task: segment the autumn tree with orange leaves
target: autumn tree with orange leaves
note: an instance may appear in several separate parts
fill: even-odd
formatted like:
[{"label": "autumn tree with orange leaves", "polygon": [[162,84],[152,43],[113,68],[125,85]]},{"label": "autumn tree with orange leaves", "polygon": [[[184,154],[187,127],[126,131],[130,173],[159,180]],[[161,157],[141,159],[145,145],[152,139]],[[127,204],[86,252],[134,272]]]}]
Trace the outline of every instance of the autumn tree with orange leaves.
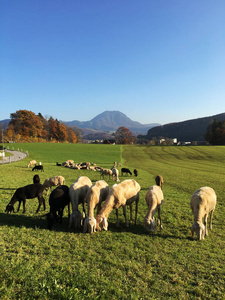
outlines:
[{"label": "autumn tree with orange leaves", "polygon": [[11,119],[8,126],[7,133],[9,140],[13,140],[17,142],[44,142],[48,141],[53,142],[62,142],[77,143],[77,137],[73,130],[60,122],[56,119],[55,121],[51,116],[47,121],[40,113],[37,115],[31,111],[23,110],[19,110],[10,115]]},{"label": "autumn tree with orange leaves", "polygon": [[134,139],[133,135],[131,131],[125,127],[120,127],[120,129],[119,127],[114,135],[116,140],[117,145],[118,144],[133,144],[134,140]]}]

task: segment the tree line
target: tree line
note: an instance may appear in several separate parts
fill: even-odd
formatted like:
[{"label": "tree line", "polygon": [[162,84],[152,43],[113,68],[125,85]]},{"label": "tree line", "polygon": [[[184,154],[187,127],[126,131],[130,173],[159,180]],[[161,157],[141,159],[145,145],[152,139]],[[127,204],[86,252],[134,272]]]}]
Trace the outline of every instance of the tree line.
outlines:
[{"label": "tree line", "polygon": [[6,133],[7,137],[6,137],[9,141],[18,142],[62,142],[77,143],[79,140],[79,131],[73,128],[68,127],[58,120],[51,117],[48,119],[44,118],[41,113],[37,115],[31,111],[25,110],[19,110],[15,113],[11,113],[10,116],[11,119],[8,126]]},{"label": "tree line", "polygon": [[[78,128],[73,127],[69,127],[64,124],[51,116],[49,119],[44,118],[40,112],[37,116],[34,112],[26,110],[19,110],[14,113],[10,113],[10,121],[4,137],[4,139],[10,142],[17,142],[15,143],[24,142],[58,142],[62,143],[66,142],[71,143],[76,143],[81,141],[81,133]],[[127,128],[123,127],[119,127],[115,133],[104,138],[107,139],[111,138],[116,140],[114,141],[119,144],[133,144],[134,140],[133,134]]]},{"label": "tree line", "polygon": [[208,126],[207,131],[205,135],[205,139],[209,144],[214,145],[225,145],[225,120],[223,121],[218,121],[214,119],[214,121]]}]

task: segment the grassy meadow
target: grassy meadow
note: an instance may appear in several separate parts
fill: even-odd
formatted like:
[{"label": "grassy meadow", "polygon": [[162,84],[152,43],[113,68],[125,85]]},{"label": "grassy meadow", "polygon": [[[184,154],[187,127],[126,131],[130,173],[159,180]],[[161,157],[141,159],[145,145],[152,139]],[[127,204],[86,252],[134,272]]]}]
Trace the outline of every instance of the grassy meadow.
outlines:
[{"label": "grassy meadow", "polygon": [[[21,149],[30,153],[27,158],[18,162],[0,166],[0,299],[225,299],[225,236],[224,216],[225,152],[225,147],[197,146],[166,146],[162,147],[140,146],[65,144],[13,144],[15,150]],[[76,162],[89,161],[110,169],[114,161],[121,162],[123,167],[137,168],[139,172],[138,178],[120,176],[120,180],[134,178],[141,186],[137,226],[125,227],[122,208],[119,209],[120,227],[115,226],[116,216],[113,210],[109,216],[109,228],[107,232],[97,232],[93,234],[84,234],[80,231],[68,230],[67,208],[64,212],[63,224],[54,224],[52,231],[47,230],[47,223],[42,206],[39,213],[35,214],[38,204],[37,199],[26,200],[26,213],[22,215],[22,207],[18,213],[7,215],[4,211],[16,188],[32,183],[34,172],[26,166],[31,159],[42,162],[45,171],[38,173],[42,182],[47,178],[58,175],[64,176],[69,187],[79,176],[86,175],[94,182],[100,179],[100,173],[87,170],[73,170],[56,166],[56,162],[60,163],[70,158]],[[213,229],[203,241],[191,240],[191,228],[193,217],[190,207],[190,196],[201,186],[210,186],[215,189],[218,200],[213,219]],[[164,179],[163,191],[165,200],[161,212],[163,230],[148,234],[143,227],[143,220],[147,210],[145,196],[149,187],[155,183],[154,179],[159,173]],[[110,186],[115,183],[111,180],[105,179]],[[48,212],[49,208],[47,194],[45,196]]]}]

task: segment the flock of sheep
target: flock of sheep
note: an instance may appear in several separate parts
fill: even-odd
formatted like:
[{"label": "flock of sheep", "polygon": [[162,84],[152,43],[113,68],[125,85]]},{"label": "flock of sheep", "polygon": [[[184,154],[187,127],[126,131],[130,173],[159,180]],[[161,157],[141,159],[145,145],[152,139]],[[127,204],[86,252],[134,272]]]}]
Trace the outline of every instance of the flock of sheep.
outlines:
[{"label": "flock of sheep", "polygon": [[[107,169],[99,168],[100,175],[100,179],[93,184],[87,176],[81,176],[69,187],[65,185],[65,178],[62,176],[56,176],[45,180],[43,184],[40,184],[40,177],[36,174],[33,178],[33,184],[28,185],[17,189],[14,194],[5,211],[8,213],[14,212],[14,204],[18,201],[19,203],[17,212],[20,208],[21,202],[23,202],[23,212],[25,212],[25,205],[26,199],[38,198],[39,204],[36,212],[38,212],[42,204],[45,211],[45,201],[43,197],[44,190],[48,191],[54,186],[58,187],[51,192],[49,199],[50,211],[47,215],[47,225],[49,229],[52,229],[54,222],[62,222],[63,210],[68,205],[69,228],[79,228],[83,227],[83,233],[87,232],[92,233],[96,231],[108,230],[108,217],[112,210],[115,209],[117,218],[117,226],[119,225],[118,216],[118,208],[122,207],[126,225],[129,226],[126,215],[126,207],[130,206],[130,223],[132,220],[132,204],[135,203],[135,226],[137,223],[137,218],[139,195],[141,187],[134,179],[126,179],[119,183],[119,173],[115,162],[111,170]],[[208,234],[207,227],[207,218],[210,213],[210,229],[212,229],[212,218],[216,205],[217,198],[214,190],[209,187],[202,187],[193,194],[190,201],[191,208],[194,215],[194,222],[192,226],[192,238],[195,232],[198,240],[203,239]],[[143,221],[144,227],[148,232],[152,231],[156,231],[157,225],[155,221],[154,215],[157,210],[158,214],[158,222],[161,230],[162,229],[160,209],[164,199],[162,188],[163,184],[163,177],[159,175],[155,178],[156,185],[151,186],[147,192],[145,198],[148,209]],[[104,175],[112,176],[116,182],[110,189],[107,182],[102,179]],[[129,169],[122,168],[121,173],[132,174]],[[79,209],[79,204],[82,204],[83,210],[82,214]],[[32,160],[27,167],[37,163]],[[138,177],[138,172],[135,168],[134,175]],[[72,207],[72,212],[70,215],[70,203]],[[86,168],[90,169],[90,165],[86,164]],[[97,213],[95,216],[95,208],[97,208]],[[86,211],[86,204],[87,206],[87,214]]]}]

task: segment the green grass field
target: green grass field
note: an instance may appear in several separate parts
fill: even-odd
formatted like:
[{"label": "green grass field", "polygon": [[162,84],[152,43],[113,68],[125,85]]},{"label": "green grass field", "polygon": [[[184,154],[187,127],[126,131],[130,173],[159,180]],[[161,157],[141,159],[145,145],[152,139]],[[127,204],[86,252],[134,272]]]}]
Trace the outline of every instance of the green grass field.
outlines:
[{"label": "green grass field", "polygon": [[[225,230],[224,221],[225,147],[198,146],[162,147],[103,145],[60,144],[18,144],[12,146],[29,152],[29,157],[21,161],[7,165],[0,165],[0,269],[0,299],[225,299],[225,240],[224,236]],[[27,200],[25,215],[20,212],[9,215],[5,214],[5,208],[16,188],[32,183],[34,172],[26,167],[31,159],[42,162],[45,172],[39,172],[42,182],[47,178],[58,175],[64,176],[69,187],[79,176],[86,175],[94,182],[100,179],[99,173],[87,170],[73,170],[56,166],[56,162],[62,162],[70,158],[76,162],[89,161],[110,169],[114,161],[121,162],[123,166],[131,169],[138,168],[139,174],[136,179],[141,186],[138,220],[138,226],[125,227],[122,209],[119,209],[120,227],[115,226],[116,216],[113,210],[109,217],[109,231],[84,234],[78,231],[68,231],[67,209],[64,213],[63,224],[54,224],[52,232],[46,229],[47,225],[42,208],[39,213],[35,214],[38,204],[37,199]],[[213,221],[213,229],[204,241],[191,240],[191,228],[193,217],[190,207],[190,196],[201,186],[210,186],[215,189],[218,199]],[[143,227],[143,219],[147,211],[145,196],[149,187],[155,183],[154,178],[158,173],[164,177],[163,191],[165,200],[161,211],[163,230],[148,234]],[[48,211],[48,197],[45,196]],[[123,176],[120,180],[131,178]],[[109,186],[115,183],[110,180]]]}]

